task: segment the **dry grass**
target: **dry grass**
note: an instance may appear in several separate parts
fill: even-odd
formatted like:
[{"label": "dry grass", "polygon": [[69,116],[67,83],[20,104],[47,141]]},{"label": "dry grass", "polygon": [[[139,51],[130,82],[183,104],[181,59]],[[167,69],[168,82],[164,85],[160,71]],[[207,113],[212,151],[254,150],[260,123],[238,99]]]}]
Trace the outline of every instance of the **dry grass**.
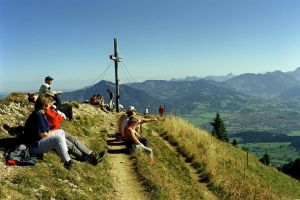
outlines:
[{"label": "dry grass", "polygon": [[162,133],[170,142],[177,145],[180,152],[188,157],[191,161],[207,178],[210,185],[211,189],[218,193],[222,198],[237,199],[291,199],[300,197],[300,183],[297,181],[279,172],[274,168],[262,165],[256,158],[250,155],[249,158],[249,165],[246,167],[246,153],[243,151],[227,143],[222,142],[212,137],[206,132],[196,128],[183,120],[181,118],[170,116],[161,125],[164,133]]},{"label": "dry grass", "polygon": [[[179,153],[188,158],[198,170],[203,180],[207,182],[210,189],[216,193],[222,199],[295,199],[300,197],[300,183],[270,167],[263,165],[253,156],[249,156],[249,165],[246,167],[246,153],[240,149],[211,137],[208,133],[197,128],[177,117],[170,116],[158,125],[153,124],[152,126],[160,136],[149,130],[144,132],[150,143],[158,162],[154,167],[149,167],[148,158],[144,153],[138,152],[133,155],[136,165],[136,170],[141,176],[146,189],[150,192],[152,199],[201,199],[203,192],[199,188],[198,184],[190,175],[185,163],[180,158]],[[59,199],[114,199],[113,192],[112,178],[109,172],[110,166],[106,158],[99,166],[92,166],[86,163],[77,162],[71,173],[67,171],[54,153],[47,153],[44,161],[40,162],[34,167],[11,167],[10,173],[4,175],[0,170],[0,199],[48,199],[52,198]],[[106,148],[106,133],[114,130],[117,116],[110,113],[106,113],[89,105],[80,104],[75,110],[75,122],[64,121],[62,128],[77,137],[93,150],[97,151]],[[15,93],[0,102],[0,108],[7,111],[5,115],[0,116],[0,125],[7,123],[12,126],[17,125],[24,121],[33,108],[26,100],[26,94],[19,94]],[[161,137],[163,137],[175,146],[177,150],[169,147]],[[0,138],[10,137],[7,134],[0,134]]]},{"label": "dry grass", "polygon": [[136,169],[144,184],[152,199],[170,200],[191,199],[204,199],[203,195],[203,191],[199,190],[199,186],[197,182],[193,180],[183,160],[180,159],[180,155],[178,153],[175,149],[168,146],[163,139],[149,131],[144,130],[143,133],[148,139],[153,150],[157,161],[154,166],[149,166],[149,157],[143,152],[136,152],[131,156],[134,158],[136,165]]}]

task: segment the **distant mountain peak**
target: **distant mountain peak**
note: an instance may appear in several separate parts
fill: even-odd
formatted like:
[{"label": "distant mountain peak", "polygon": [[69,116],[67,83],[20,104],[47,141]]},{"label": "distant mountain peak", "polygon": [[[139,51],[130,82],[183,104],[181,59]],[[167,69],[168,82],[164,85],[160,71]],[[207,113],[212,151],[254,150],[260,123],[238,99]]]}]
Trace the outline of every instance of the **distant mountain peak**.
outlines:
[{"label": "distant mountain peak", "polygon": [[300,67],[298,67],[293,71],[296,72],[300,72]]},{"label": "distant mountain peak", "polygon": [[202,79],[208,80],[212,80],[218,82],[222,82],[232,78],[236,76],[232,73],[228,73],[230,74],[218,76],[212,75],[207,76]]}]

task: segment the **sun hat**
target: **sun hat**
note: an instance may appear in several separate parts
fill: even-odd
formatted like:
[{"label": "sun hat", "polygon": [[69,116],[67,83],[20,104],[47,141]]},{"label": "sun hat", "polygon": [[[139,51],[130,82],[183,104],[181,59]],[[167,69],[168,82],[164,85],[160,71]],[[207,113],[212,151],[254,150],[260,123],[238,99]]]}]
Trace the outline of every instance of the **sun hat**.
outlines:
[{"label": "sun hat", "polygon": [[135,111],[136,110],[134,106],[129,106],[128,111]]}]

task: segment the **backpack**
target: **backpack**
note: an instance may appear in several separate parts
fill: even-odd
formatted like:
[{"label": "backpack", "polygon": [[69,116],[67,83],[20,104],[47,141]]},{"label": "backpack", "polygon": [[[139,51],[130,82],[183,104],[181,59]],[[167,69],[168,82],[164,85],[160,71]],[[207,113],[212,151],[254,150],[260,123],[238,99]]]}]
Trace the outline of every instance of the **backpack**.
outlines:
[{"label": "backpack", "polygon": [[22,144],[20,144],[6,151],[4,155],[6,159],[6,164],[9,165],[22,165],[22,166],[26,165],[30,165],[34,166],[36,164],[37,160],[37,159],[35,156],[31,155],[29,149],[26,145]]}]

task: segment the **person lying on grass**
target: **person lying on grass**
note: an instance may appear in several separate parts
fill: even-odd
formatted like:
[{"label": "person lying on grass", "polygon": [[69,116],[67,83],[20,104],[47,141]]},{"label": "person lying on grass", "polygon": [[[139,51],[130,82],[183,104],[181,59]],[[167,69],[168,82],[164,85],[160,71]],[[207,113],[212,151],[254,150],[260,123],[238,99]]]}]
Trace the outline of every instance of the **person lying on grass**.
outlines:
[{"label": "person lying on grass", "polygon": [[154,154],[153,156],[153,151],[151,148],[147,147],[143,144],[141,142],[137,136],[138,136],[138,134],[136,130],[136,127],[138,123],[139,119],[134,116],[131,116],[128,121],[128,125],[125,127],[124,132],[124,138],[125,144],[127,148],[129,151],[135,149],[141,150],[146,152],[150,157],[150,165],[153,165],[155,161]]}]

